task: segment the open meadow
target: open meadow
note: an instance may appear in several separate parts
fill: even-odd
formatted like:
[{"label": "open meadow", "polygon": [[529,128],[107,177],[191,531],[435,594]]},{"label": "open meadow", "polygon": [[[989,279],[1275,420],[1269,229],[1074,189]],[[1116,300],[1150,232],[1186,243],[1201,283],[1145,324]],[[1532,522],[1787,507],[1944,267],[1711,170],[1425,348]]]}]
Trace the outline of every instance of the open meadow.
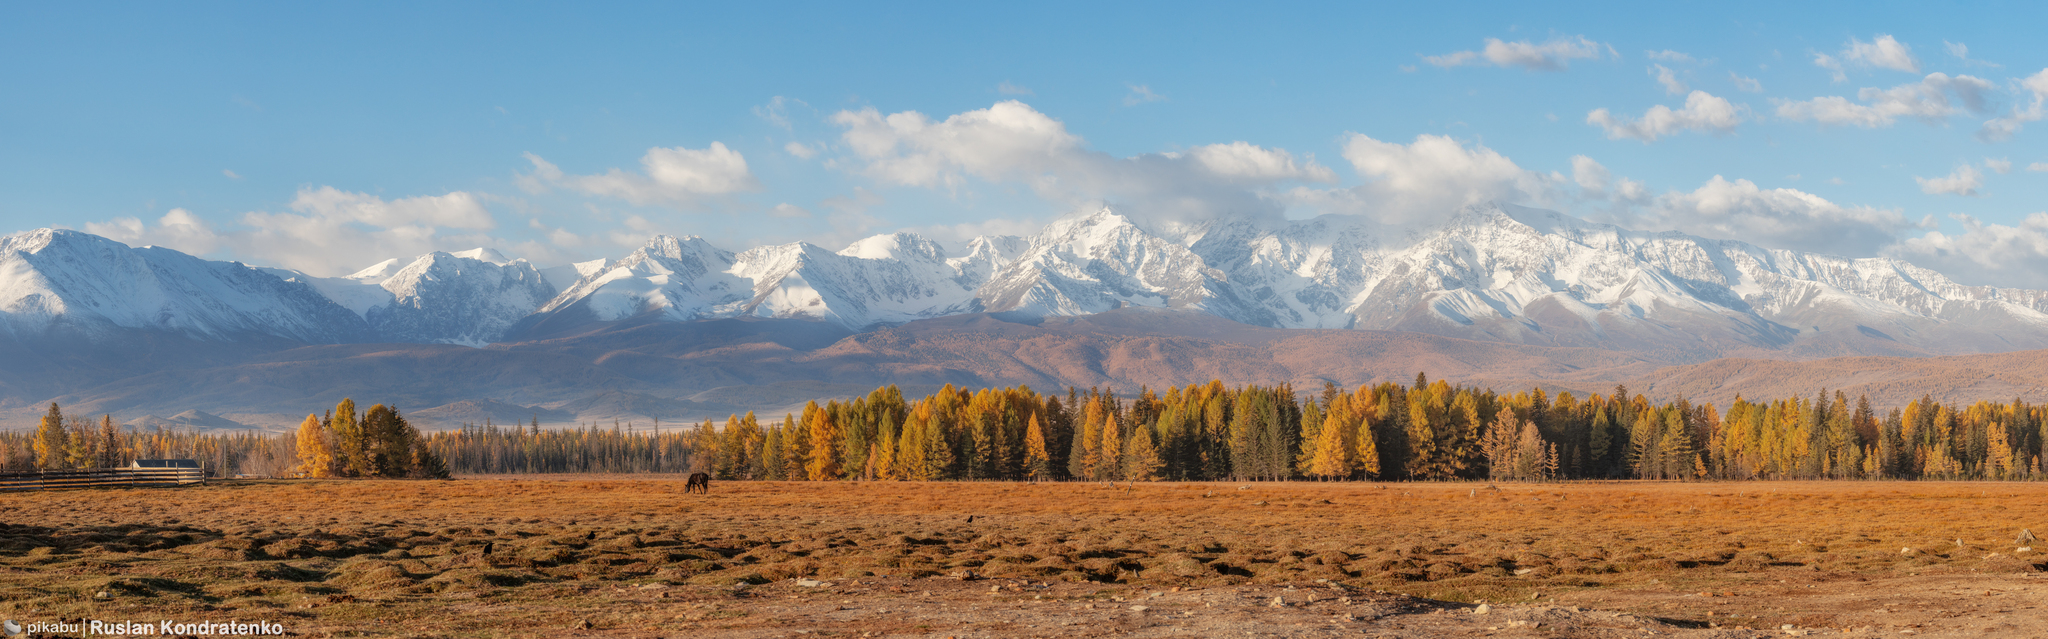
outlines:
[{"label": "open meadow", "polygon": [[2004,482],[1486,483],[1005,483],[713,482],[710,494],[685,494],[683,481],[618,475],[469,478],[449,481],[290,480],[226,482],[176,489],[85,490],[0,494],[0,617],[17,620],[269,621],[298,636],[740,636],[1344,636],[1732,636],[1803,634],[1834,636],[1983,636],[2043,634],[2048,582],[2039,571],[2048,556],[2014,540],[2023,528],[2048,529],[2048,485]]}]

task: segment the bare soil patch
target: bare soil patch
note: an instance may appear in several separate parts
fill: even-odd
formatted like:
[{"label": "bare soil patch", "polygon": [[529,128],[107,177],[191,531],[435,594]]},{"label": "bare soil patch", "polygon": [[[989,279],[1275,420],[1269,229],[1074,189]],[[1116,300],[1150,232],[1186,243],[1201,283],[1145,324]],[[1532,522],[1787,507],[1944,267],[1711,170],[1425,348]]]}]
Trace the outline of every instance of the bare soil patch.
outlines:
[{"label": "bare soil patch", "polygon": [[1760,636],[1794,634],[1857,636],[2042,635],[2048,556],[2013,541],[2023,527],[2048,533],[2048,486],[2016,483],[1801,483],[1345,484],[1289,483],[1118,484],[714,482],[710,495],[685,495],[681,479],[553,476],[448,481],[256,481],[156,490],[96,490],[0,495],[0,617],[16,619],[275,621],[299,636],[739,636],[1532,636]]}]

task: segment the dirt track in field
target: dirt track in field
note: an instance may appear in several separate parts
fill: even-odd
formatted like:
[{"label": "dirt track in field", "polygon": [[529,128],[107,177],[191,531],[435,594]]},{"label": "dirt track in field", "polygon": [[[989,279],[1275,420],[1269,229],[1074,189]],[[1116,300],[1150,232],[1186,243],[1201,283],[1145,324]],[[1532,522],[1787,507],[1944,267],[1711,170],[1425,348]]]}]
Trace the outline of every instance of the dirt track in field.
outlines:
[{"label": "dirt track in field", "polygon": [[1784,636],[1994,636],[2047,634],[2048,580],[2039,570],[2048,558],[2013,541],[2022,528],[2048,529],[2048,486],[2017,483],[1873,483],[1324,484],[1314,483],[1099,484],[714,482],[710,495],[684,495],[679,478],[537,476],[449,481],[260,481],[157,490],[105,490],[0,494],[0,618],[39,619],[274,621],[300,636],[735,636],[1375,636]]}]

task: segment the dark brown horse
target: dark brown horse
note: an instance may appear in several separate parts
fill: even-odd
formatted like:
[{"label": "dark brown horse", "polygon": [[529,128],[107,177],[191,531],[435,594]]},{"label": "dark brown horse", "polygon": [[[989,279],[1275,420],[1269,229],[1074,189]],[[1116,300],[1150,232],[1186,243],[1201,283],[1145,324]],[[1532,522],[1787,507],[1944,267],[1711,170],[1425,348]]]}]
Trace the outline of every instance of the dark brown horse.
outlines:
[{"label": "dark brown horse", "polygon": [[690,474],[687,480],[686,489],[685,493],[696,492],[708,493],[710,477],[708,474],[701,472]]}]

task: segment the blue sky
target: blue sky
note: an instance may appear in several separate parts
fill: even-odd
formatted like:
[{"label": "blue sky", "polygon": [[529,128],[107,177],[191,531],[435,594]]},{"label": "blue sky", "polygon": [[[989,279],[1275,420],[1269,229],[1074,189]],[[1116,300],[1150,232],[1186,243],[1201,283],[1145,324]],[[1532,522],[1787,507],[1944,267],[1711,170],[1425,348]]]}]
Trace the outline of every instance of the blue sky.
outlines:
[{"label": "blue sky", "polygon": [[297,6],[290,3],[0,7],[0,231],[62,226],[209,255],[338,275],[385,258],[487,245],[546,264],[622,254],[653,233],[700,234],[727,248],[805,240],[836,248],[861,236],[909,228],[954,243],[983,232],[1021,233],[1076,208],[1104,201],[1160,225],[1224,216],[1304,217],[1335,212],[1415,221],[1481,199],[1558,209],[1594,220],[1857,256],[1893,255],[1973,283],[2048,287],[2047,53],[2033,32],[2048,16],[2034,5],[1715,3],[1664,6],[1484,4],[1430,6],[1189,4],[835,4]]}]

